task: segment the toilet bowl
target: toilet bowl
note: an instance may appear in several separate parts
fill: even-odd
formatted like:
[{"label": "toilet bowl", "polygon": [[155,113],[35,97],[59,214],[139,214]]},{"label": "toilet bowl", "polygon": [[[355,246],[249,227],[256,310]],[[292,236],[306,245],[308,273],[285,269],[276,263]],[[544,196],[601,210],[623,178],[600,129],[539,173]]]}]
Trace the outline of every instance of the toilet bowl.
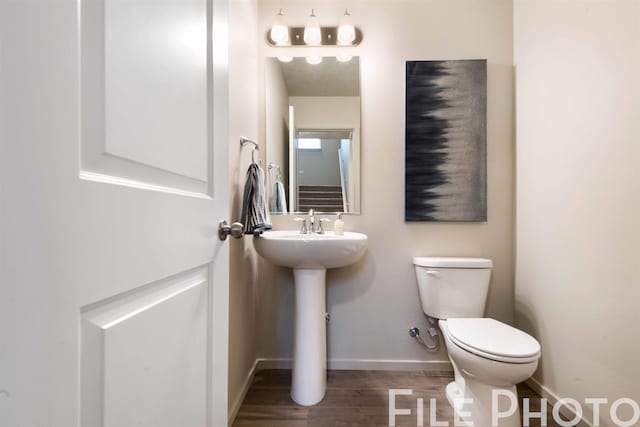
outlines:
[{"label": "toilet bowl", "polygon": [[[453,365],[456,380],[447,386],[446,393],[448,401],[454,408],[459,417],[468,424],[472,421],[474,426],[479,427],[492,425],[492,411],[498,411],[502,414],[510,410],[512,403],[508,396],[516,400],[517,394],[515,385],[528,379],[536,370],[540,356],[540,347],[535,339],[519,330],[490,318],[463,318],[438,321]],[[517,409],[511,416],[500,415],[499,427],[520,427],[520,415]],[[456,336],[453,331],[465,331]],[[465,399],[472,399],[471,403],[465,404]],[[476,335],[472,335],[478,331],[483,331]],[[494,392],[497,399],[494,403]]]},{"label": "toilet bowl", "polygon": [[497,427],[520,427],[520,413],[517,405],[511,406],[517,397],[516,384],[526,380],[535,372],[540,356],[540,345],[534,338],[522,331],[493,319],[483,317],[492,264],[491,260],[475,258],[451,258],[415,257],[414,262],[423,310],[426,315],[437,319],[454,369],[454,381],[446,386],[447,399],[454,409],[456,416],[462,423],[476,427],[494,426],[492,414],[497,414]]}]

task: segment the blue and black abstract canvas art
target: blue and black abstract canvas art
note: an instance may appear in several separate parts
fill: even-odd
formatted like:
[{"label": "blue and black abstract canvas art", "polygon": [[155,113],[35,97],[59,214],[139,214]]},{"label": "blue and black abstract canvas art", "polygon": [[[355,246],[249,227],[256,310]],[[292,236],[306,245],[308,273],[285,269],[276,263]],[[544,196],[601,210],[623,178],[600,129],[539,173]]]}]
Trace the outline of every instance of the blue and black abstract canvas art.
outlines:
[{"label": "blue and black abstract canvas art", "polygon": [[405,181],[405,221],[487,221],[486,153],[487,71],[487,60],[452,60],[448,61],[407,61],[406,66]]}]

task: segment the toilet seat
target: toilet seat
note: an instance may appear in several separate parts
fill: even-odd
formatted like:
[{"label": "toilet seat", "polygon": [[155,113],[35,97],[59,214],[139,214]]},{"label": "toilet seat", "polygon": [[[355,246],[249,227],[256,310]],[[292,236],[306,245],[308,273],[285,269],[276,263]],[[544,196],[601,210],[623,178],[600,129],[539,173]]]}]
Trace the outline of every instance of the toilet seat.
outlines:
[{"label": "toilet seat", "polygon": [[456,318],[447,320],[447,332],[452,342],[463,349],[484,358],[505,363],[527,363],[538,360],[540,356],[540,345],[537,340],[524,332],[491,318]]}]

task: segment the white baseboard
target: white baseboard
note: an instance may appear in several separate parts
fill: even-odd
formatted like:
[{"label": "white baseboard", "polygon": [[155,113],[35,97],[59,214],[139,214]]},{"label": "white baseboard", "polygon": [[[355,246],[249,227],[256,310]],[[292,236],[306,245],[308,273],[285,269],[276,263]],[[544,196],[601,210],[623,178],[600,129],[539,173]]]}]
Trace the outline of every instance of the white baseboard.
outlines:
[{"label": "white baseboard", "polygon": [[256,359],[252,367],[246,377],[243,383],[240,391],[234,400],[229,411],[228,418],[228,426],[232,425],[244,400],[249,389],[253,381],[256,372],[258,372],[259,359]]},{"label": "white baseboard", "polygon": [[[561,399],[558,395],[535,379],[532,377],[525,382],[528,386],[542,397],[547,399],[549,405],[552,407]],[[577,415],[570,407],[563,405],[560,410],[560,414],[570,420],[576,419]],[[594,426],[583,417],[582,416],[576,427],[592,427]]]},{"label": "white baseboard", "polygon": [[[328,362],[328,369],[333,370],[379,370],[402,371],[419,371],[442,372],[452,372],[452,367],[449,361],[433,361],[411,360],[360,359],[330,359]],[[268,369],[291,369],[292,363],[291,358],[262,358],[257,360],[257,367],[256,372]]]},{"label": "white baseboard", "polygon": [[288,358],[256,358],[257,367],[256,372],[272,369],[292,369],[292,360]]}]

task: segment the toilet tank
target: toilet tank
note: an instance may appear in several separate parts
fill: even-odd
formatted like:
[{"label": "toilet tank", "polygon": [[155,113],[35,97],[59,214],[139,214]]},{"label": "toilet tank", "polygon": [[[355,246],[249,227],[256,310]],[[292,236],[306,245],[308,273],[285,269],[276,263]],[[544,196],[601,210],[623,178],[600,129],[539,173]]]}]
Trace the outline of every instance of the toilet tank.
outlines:
[{"label": "toilet tank", "polygon": [[419,293],[423,311],[428,316],[439,319],[467,317],[484,317],[485,308],[489,285],[492,265],[492,260],[480,258],[421,257],[414,257],[414,263]]}]

